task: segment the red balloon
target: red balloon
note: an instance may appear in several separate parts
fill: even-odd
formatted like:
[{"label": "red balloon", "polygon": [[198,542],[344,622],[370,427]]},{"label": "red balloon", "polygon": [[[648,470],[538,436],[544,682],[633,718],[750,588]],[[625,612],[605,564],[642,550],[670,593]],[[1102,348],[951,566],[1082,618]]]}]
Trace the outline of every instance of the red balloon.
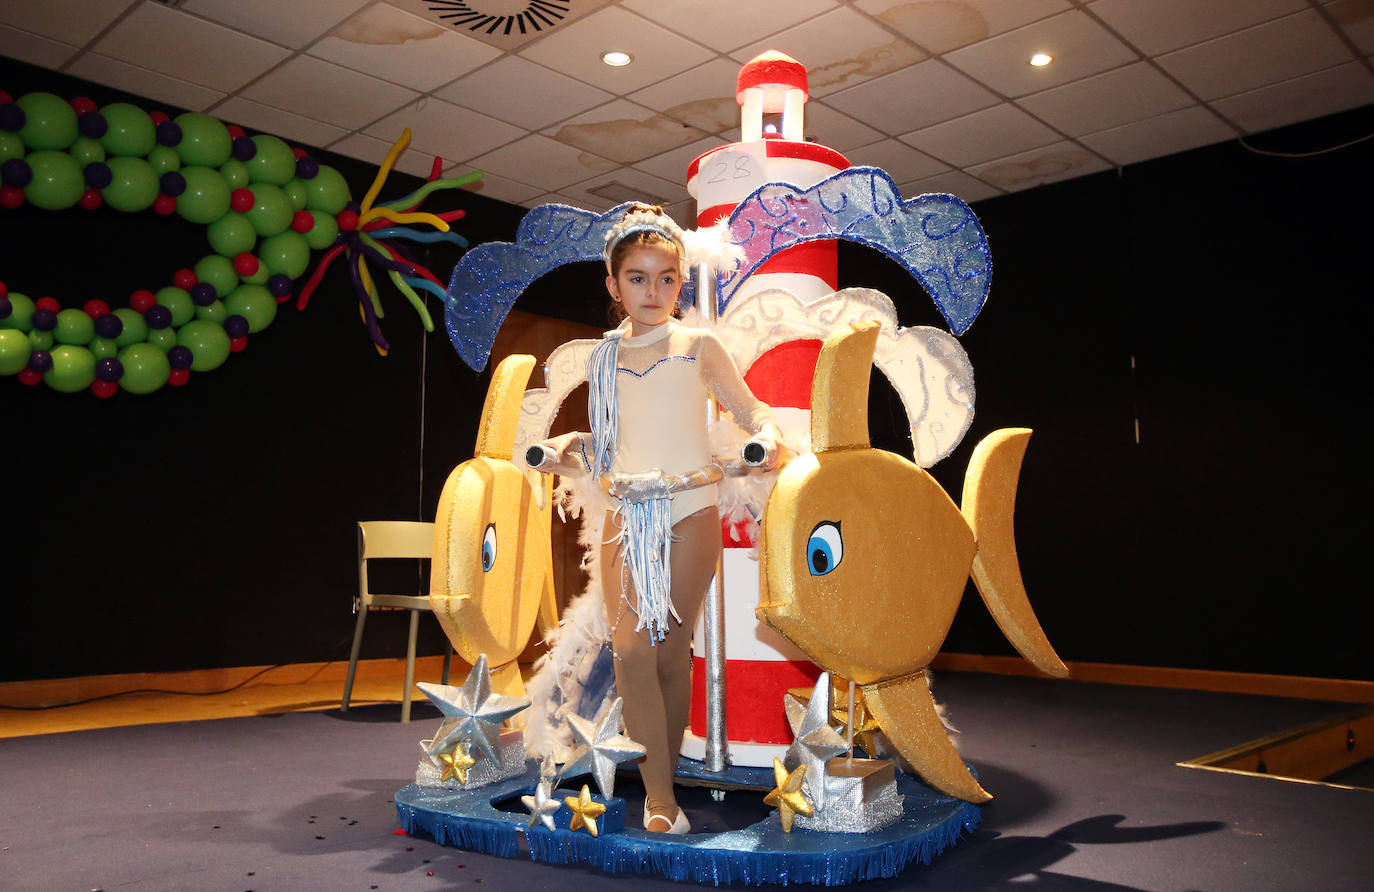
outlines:
[{"label": "red balloon", "polygon": [[189,369],[179,369],[175,368],[170,370],[168,377],[168,384],[175,387],[179,387],[185,384],[189,379]]},{"label": "red balloon", "polygon": [[156,304],[156,296],[150,291],[145,289],[141,289],[134,292],[131,296],[129,302],[130,308],[140,313],[144,313],[150,308]]},{"label": "red balloon", "polygon": [[83,306],[83,310],[93,319],[97,319],[111,312],[109,305],[104,300],[98,299],[93,299],[86,302]]},{"label": "red balloon", "polygon": [[0,281],[0,297],[4,297],[8,296],[8,291],[6,286],[3,281]]},{"label": "red balloon", "polygon": [[308,154],[305,149],[298,147],[293,147],[291,150],[294,158],[298,160]]},{"label": "red balloon", "polygon": [[248,339],[245,335],[240,337],[230,339],[230,351],[236,353],[241,352],[246,348]]},{"label": "red balloon", "polygon": [[79,206],[86,210],[94,210],[102,205],[103,201],[103,197],[99,190],[92,187],[86,188],[78,202]]},{"label": "red balloon", "polygon": [[232,124],[225,125],[231,139],[230,140],[240,138],[246,135],[245,131],[240,126]]},{"label": "red balloon", "polygon": [[172,281],[175,286],[184,290],[188,290],[197,284],[198,280],[195,274],[192,270],[183,268],[174,272]]},{"label": "red balloon", "polygon": [[259,263],[258,258],[249,252],[244,252],[237,255],[233,261],[234,268],[239,275],[246,278],[254,275],[258,272]]},{"label": "red balloon", "polygon": [[31,368],[26,367],[19,372],[16,376],[21,383],[28,386],[33,386],[39,383],[43,380],[43,374]]},{"label": "red balloon", "polygon": [[337,222],[341,231],[354,231],[358,225],[358,214],[351,210],[346,209],[337,215]]},{"label": "red balloon", "polygon": [[297,232],[303,234],[308,233],[314,226],[314,220],[313,215],[308,211],[303,209],[295,212],[292,219],[291,228]]},{"label": "red balloon", "polygon": [[231,197],[230,206],[232,210],[241,213],[246,213],[255,206],[256,199],[253,193],[249,188],[241,187],[233,190]]},{"label": "red balloon", "polygon": [[155,213],[161,216],[168,216],[174,213],[176,209],[176,199],[169,195],[162,193],[157,197],[153,203],[152,208]]},{"label": "red balloon", "polygon": [[91,392],[100,399],[107,399],[113,396],[118,390],[118,383],[113,381],[108,381],[97,379],[90,386]]},{"label": "red balloon", "polygon": [[61,308],[57,300],[50,296],[44,296],[35,301],[35,309],[45,309],[55,313],[59,312]]},{"label": "red balloon", "polygon": [[86,97],[77,97],[70,100],[69,104],[78,115],[90,112],[94,112],[98,110],[97,105],[90,99]]},{"label": "red balloon", "polygon": [[24,198],[24,194],[21,188],[5,185],[7,186],[0,186],[0,206],[9,209],[16,209],[23,205]]},{"label": "red balloon", "polygon": [[149,112],[149,117],[154,125],[156,125],[170,120],[167,114],[161,111]]}]

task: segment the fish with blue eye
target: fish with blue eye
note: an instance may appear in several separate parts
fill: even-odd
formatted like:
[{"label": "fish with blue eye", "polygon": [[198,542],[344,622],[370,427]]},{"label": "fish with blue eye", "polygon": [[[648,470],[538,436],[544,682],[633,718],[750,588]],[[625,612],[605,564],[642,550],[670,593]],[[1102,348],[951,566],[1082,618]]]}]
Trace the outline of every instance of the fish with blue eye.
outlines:
[{"label": "fish with blue eye", "polygon": [[1009,429],[992,432],[975,450],[966,475],[961,509],[926,471],[900,455],[870,447],[866,409],[868,384],[879,324],[870,322],[849,326],[825,340],[812,386],[812,451],[795,457],[781,472],[765,508],[761,529],[759,618],[774,627],[826,671],[860,685],[865,706],[902,757],[931,787],[975,804],[991,799],[957,754],[937,714],[924,671],[944,642],[970,574],[1002,631],[1022,655],[1047,674],[1064,677],[1068,672],[1039,625],[1021,579],[1012,525],[1016,488],[1030,430]]},{"label": "fish with blue eye", "polygon": [[496,367],[486,398],[474,457],[458,465],[447,477],[437,506],[429,602],[460,658],[472,664],[484,653],[490,666],[493,691],[511,696],[524,696],[516,659],[528,643],[536,625],[547,631],[557,627],[557,610],[554,596],[548,510],[539,508],[538,494],[521,468],[511,461],[521,400],[535,361],[531,355],[509,356]]}]

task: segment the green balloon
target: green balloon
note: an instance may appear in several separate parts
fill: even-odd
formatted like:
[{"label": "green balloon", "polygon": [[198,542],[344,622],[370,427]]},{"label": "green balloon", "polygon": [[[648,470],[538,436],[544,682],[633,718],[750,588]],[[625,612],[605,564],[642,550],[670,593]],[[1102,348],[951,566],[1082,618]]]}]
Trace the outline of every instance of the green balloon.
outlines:
[{"label": "green balloon", "polygon": [[145,342],[156,347],[164,353],[178,344],[177,332],[172,326],[161,329],[149,329]]},{"label": "green balloon", "polygon": [[108,154],[115,156],[140,157],[148,155],[157,143],[155,127],[147,113],[129,103],[113,103],[102,108],[101,113],[107,122],[107,131],[100,139]]},{"label": "green balloon", "polygon": [[254,182],[251,188],[255,198],[255,206],[244,214],[251,224],[258,236],[264,237],[274,235],[288,228],[294,213],[289,201],[282,189],[277,186],[261,182]]},{"label": "green balloon", "polygon": [[101,359],[116,356],[119,351],[119,346],[115,340],[103,338],[95,338],[89,343],[88,348],[97,359]]},{"label": "green balloon", "polygon": [[218,168],[231,189],[239,188],[248,186],[250,181],[248,169],[243,162],[235,158],[231,158]]},{"label": "green balloon", "polygon": [[242,282],[254,285],[265,285],[271,275],[265,263],[259,262],[257,269],[252,275],[242,277]]},{"label": "green balloon", "polygon": [[44,380],[52,389],[66,393],[78,392],[88,387],[95,379],[96,360],[91,351],[81,346],[63,345],[57,347],[50,352],[54,364],[44,375]]},{"label": "green balloon", "polygon": [[251,181],[255,184],[268,183],[279,187],[284,185],[295,175],[296,159],[289,146],[279,138],[264,133],[251,138],[257,149],[253,157],[245,162],[250,174]]},{"label": "green balloon", "polygon": [[25,334],[17,329],[0,330],[0,375],[13,375],[24,369],[27,365],[31,351],[31,347]]},{"label": "green balloon", "polygon": [[59,343],[69,345],[87,345],[94,336],[94,320],[82,310],[71,308],[59,310],[57,317],[57,325],[53,332],[55,338]]},{"label": "green balloon", "polygon": [[159,192],[159,176],[148,162],[140,158],[126,157],[111,157],[107,163],[112,173],[112,182],[102,189],[101,193],[108,205],[117,210],[128,212],[142,211],[151,206]]},{"label": "green balloon", "polygon": [[97,140],[82,136],[77,139],[68,150],[69,154],[83,167],[94,162],[102,162],[106,160],[107,154],[102,144]]},{"label": "green balloon", "polygon": [[201,113],[188,112],[178,116],[173,120],[181,128],[182,138],[176,149],[184,165],[218,167],[231,156],[232,140],[225,126],[215,118]]},{"label": "green balloon", "polygon": [[218,254],[231,259],[241,253],[251,251],[257,240],[257,233],[245,215],[234,212],[229,212],[207,226],[207,236],[212,249]]},{"label": "green balloon", "polygon": [[322,212],[316,212],[312,214],[314,221],[314,226],[303,235],[308,246],[314,250],[321,250],[331,247],[339,235],[339,228],[335,217]]},{"label": "green balloon", "polygon": [[308,201],[308,192],[304,182],[294,177],[282,187],[291,205],[294,212],[305,208]]},{"label": "green balloon", "polygon": [[20,97],[14,102],[25,112],[26,122],[19,132],[20,137],[29,148],[34,150],[53,149],[64,149],[71,145],[78,135],[77,116],[70,104],[59,97],[45,92],[33,92]]},{"label": "green balloon", "polygon": [[309,180],[305,181],[308,195],[307,208],[312,211],[321,211],[334,217],[344,209],[349,199],[349,187],[340,173],[333,168],[322,164],[316,176]]},{"label": "green balloon", "polygon": [[51,331],[41,331],[34,329],[27,333],[28,340],[32,349],[37,350],[48,350],[52,349],[55,343],[55,337]]},{"label": "green balloon", "polygon": [[65,152],[53,150],[32,151],[25,159],[32,171],[32,179],[23,191],[27,201],[37,207],[48,210],[61,210],[73,207],[86,189],[82,167],[73,157]]},{"label": "green balloon", "polygon": [[241,315],[248,321],[250,333],[257,333],[270,325],[275,317],[278,305],[276,300],[266,288],[260,285],[246,284],[240,286],[224,300],[225,308],[230,315]]},{"label": "green balloon", "polygon": [[186,323],[194,317],[195,304],[187,291],[175,286],[165,286],[157,291],[155,295],[157,304],[167,307],[172,313],[172,327],[179,327]]},{"label": "green balloon", "polygon": [[224,178],[217,170],[208,167],[190,166],[179,171],[186,181],[186,189],[177,199],[177,214],[192,223],[207,224],[217,220],[229,211],[230,190]]},{"label": "green balloon", "polygon": [[195,265],[193,269],[198,281],[209,284],[216,289],[216,295],[226,295],[237,286],[239,279],[230,259],[219,254],[211,254],[203,258]]},{"label": "green balloon", "polygon": [[0,132],[0,162],[14,158],[23,158],[26,148],[22,140],[17,133]]},{"label": "green balloon", "polygon": [[227,358],[230,352],[229,337],[219,323],[195,319],[180,328],[177,334],[177,345],[188,347],[194,356],[190,367],[193,371],[202,372],[210,371],[220,366]]},{"label": "green balloon", "polygon": [[113,311],[123,324],[123,329],[121,333],[116,339],[116,343],[121,349],[136,343],[141,343],[146,339],[149,331],[146,321],[141,313],[128,307],[122,307]]},{"label": "green balloon", "polygon": [[146,159],[158,177],[166,173],[181,170],[181,161],[180,157],[173,148],[159,145],[148,153]]},{"label": "green balloon", "polygon": [[35,308],[35,302],[26,295],[11,291],[8,295],[11,305],[11,311],[10,315],[0,320],[0,330],[11,329],[26,332],[31,328],[31,318]]},{"label": "green balloon", "polygon": [[210,304],[203,306],[197,306],[195,309],[195,318],[203,320],[215,321],[222,325],[225,318],[228,314],[222,301],[217,300]]},{"label": "green balloon", "polygon": [[171,369],[165,351],[151,344],[139,343],[127,346],[118,357],[125,371],[119,382],[121,388],[131,393],[140,394],[150,393],[160,388],[166,381]]},{"label": "green balloon", "polygon": [[271,274],[285,274],[293,279],[298,278],[306,271],[310,261],[310,248],[303,236],[290,228],[262,241],[257,252],[260,259],[267,267]]}]

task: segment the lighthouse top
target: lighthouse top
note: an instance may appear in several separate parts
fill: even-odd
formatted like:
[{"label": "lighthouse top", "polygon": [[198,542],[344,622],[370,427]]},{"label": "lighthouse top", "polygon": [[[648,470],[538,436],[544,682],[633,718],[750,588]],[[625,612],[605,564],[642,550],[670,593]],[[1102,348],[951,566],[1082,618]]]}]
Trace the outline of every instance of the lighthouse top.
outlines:
[{"label": "lighthouse top", "polygon": [[773,50],[769,50],[751,60],[741,69],[737,82],[737,101],[742,107],[746,102],[746,91],[759,89],[763,95],[762,113],[777,113],[783,111],[785,94],[790,90],[800,90],[804,101],[809,98],[807,72],[804,65],[786,54]]}]

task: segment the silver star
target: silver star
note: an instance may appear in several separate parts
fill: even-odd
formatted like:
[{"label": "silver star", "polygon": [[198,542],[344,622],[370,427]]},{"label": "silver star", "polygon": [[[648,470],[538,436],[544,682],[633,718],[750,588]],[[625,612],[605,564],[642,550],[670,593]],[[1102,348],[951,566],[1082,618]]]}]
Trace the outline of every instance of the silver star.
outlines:
[{"label": "silver star", "polygon": [[458,719],[456,723],[444,722],[428,752],[433,754],[446,749],[458,738],[468,737],[476,748],[494,762],[500,763],[498,752],[501,723],[531,705],[529,700],[492,693],[486,654],[480,654],[462,687],[419,682],[418,687],[446,716]]},{"label": "silver star", "polygon": [[577,744],[573,756],[563,767],[563,777],[569,777],[584,770],[592,773],[603,796],[608,799],[612,796],[617,763],[643,756],[646,751],[644,746],[621,734],[623,699],[617,698],[590,721],[575,714],[568,717],[571,730]]},{"label": "silver star", "polygon": [[829,725],[831,706],[831,686],[828,672],[823,672],[818,678],[805,711],[799,717],[795,708],[787,711],[794,738],[785,756],[784,764],[790,769],[800,765],[806,765],[806,782],[816,809],[821,811],[825,805],[825,765],[828,760],[846,750],[845,740]]},{"label": "silver star", "polygon": [[542,822],[546,828],[551,831],[555,830],[554,814],[561,808],[562,802],[551,797],[550,783],[543,779],[535,786],[534,795],[521,795],[521,801],[530,813],[528,820],[528,828],[533,829],[538,822]]}]

